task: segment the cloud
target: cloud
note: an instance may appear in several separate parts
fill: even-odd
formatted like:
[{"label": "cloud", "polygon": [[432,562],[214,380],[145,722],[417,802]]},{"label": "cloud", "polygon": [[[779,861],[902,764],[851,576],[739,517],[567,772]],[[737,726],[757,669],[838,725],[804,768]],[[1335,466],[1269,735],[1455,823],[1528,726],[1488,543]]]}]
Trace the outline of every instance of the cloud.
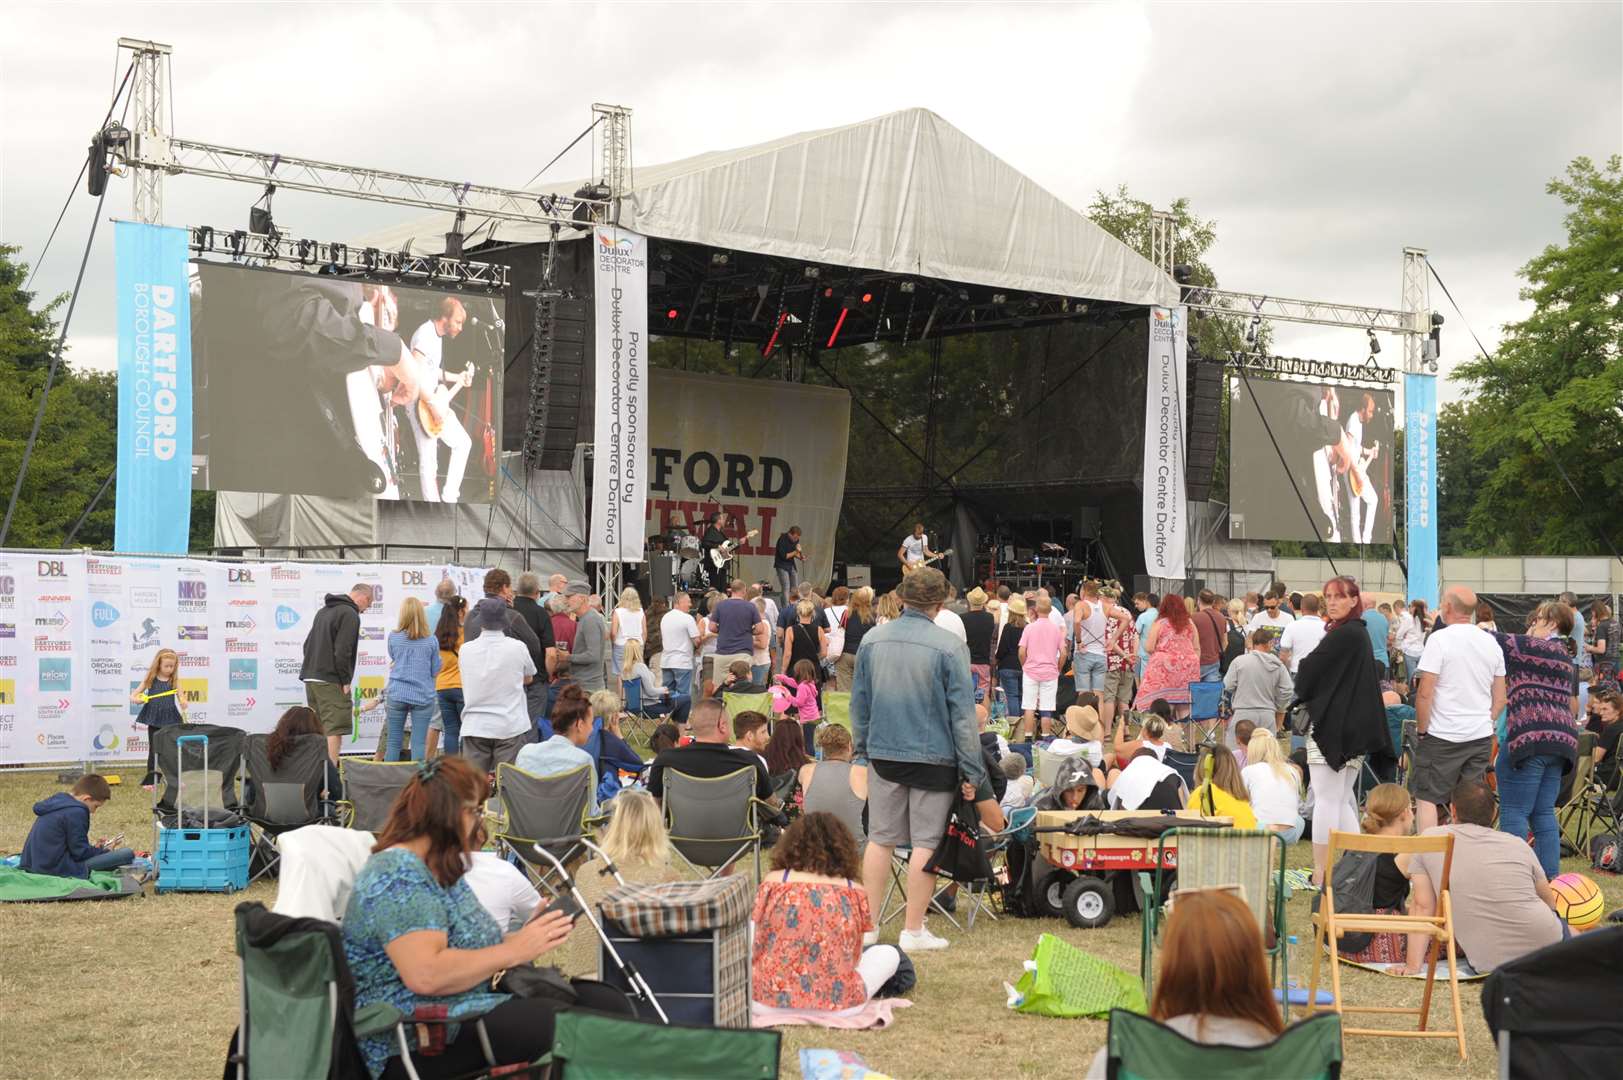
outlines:
[{"label": "cloud", "polygon": [[[464,5],[434,5],[304,5],[10,5],[0,20],[0,234],[35,259],[113,89],[113,40],[120,29],[173,43],[174,124],[187,138],[499,184],[520,184],[587,125],[593,100],[632,106],[634,160],[653,163],[857,120],[915,104],[932,109],[1076,207],[1119,182],[1161,206],[1181,195],[1220,226],[1211,261],[1226,286],[1310,298],[1396,306],[1402,246],[1425,246],[1491,347],[1500,324],[1521,314],[1515,268],[1561,233],[1559,207],[1542,188],[1574,155],[1618,153],[1623,120],[1622,10],[1614,5],[662,5]],[[296,234],[347,240],[412,212],[284,192],[275,201],[277,220]],[[255,195],[252,187],[180,177],[165,184],[168,222],[236,227]],[[102,362],[112,330],[112,231],[102,227],[72,333],[85,363]],[[36,285],[47,295],[70,287],[94,204],[78,194]],[[1333,359],[1361,358],[1362,334],[1279,326],[1280,350]],[[564,180],[591,170],[591,146],[582,143],[547,175]],[[1464,329],[1445,307],[1445,366],[1466,355]],[[113,181],[104,214],[128,215],[128,182]]]}]

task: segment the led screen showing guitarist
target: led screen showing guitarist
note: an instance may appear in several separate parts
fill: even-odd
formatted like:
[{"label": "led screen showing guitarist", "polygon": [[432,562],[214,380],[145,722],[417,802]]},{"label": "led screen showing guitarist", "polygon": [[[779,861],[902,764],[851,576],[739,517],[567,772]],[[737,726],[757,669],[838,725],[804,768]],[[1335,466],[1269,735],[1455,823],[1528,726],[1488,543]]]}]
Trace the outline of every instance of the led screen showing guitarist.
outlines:
[{"label": "led screen showing guitarist", "polygon": [[[454,296],[439,288],[324,274],[292,273],[201,261],[193,267],[193,487],[203,489],[444,502],[490,500],[495,490],[505,332],[503,300],[470,289]],[[476,441],[484,452],[469,463]]]}]

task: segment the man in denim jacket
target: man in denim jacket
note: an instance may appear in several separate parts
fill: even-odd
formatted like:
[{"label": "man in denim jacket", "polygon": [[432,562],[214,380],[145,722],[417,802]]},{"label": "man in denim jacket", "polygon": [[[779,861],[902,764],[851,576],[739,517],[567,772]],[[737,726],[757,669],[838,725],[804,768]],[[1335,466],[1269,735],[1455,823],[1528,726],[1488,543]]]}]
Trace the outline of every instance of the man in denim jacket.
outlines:
[{"label": "man in denim jacket", "polygon": [[895,847],[910,847],[905,926],[899,942],[904,952],[945,948],[947,941],[929,932],[923,921],[937,881],[923,869],[943,834],[956,792],[972,790],[977,799],[992,797],[977,732],[973,686],[966,644],[933,622],[949,592],[943,574],[932,568],[921,568],[906,576],[896,593],[905,606],[902,616],[865,634],[858,651],[850,706],[855,762],[869,765],[869,837],[864,859],[864,880],[874,918],[878,917]]}]

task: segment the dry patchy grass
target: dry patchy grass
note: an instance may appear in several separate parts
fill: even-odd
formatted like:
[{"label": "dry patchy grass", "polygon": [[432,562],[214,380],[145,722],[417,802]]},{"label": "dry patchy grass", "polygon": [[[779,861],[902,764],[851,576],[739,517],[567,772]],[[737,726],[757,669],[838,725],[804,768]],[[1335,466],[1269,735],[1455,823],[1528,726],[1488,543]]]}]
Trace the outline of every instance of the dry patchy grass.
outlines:
[{"label": "dry patchy grass", "polygon": [[[151,894],[129,900],[8,906],[0,915],[5,950],[0,981],[0,1077],[40,1080],[115,1076],[132,1080],[218,1077],[237,1015],[237,967],[232,945],[232,909],[246,898],[271,903],[275,885],[258,884],[241,894]],[[969,935],[931,924],[955,943],[949,950],[916,958],[920,983],[893,1028],[882,1032],[834,1032],[804,1028],[784,1029],[784,1076],[799,1076],[794,1054],[802,1047],[830,1046],[859,1052],[876,1069],[898,1078],[1075,1077],[1105,1039],[1105,1022],[1031,1017],[1007,1012],[1001,982],[1015,980],[1041,932],[1054,932],[1096,955],[1137,972],[1140,922],[1136,917],[1119,917],[1102,930],[1078,931],[1057,920],[983,919]],[[1494,1054],[1475,983],[1461,985],[1470,1060],[1460,1064],[1451,1041],[1348,1039],[1346,1050],[1347,1077],[1439,1079],[1494,1076]],[[0,774],[0,851],[17,851],[32,820],[31,803],[58,788],[49,774]],[[113,802],[93,819],[93,836],[125,832],[135,847],[150,846],[149,809],[136,772],[126,772]],[[1344,986],[1350,1001],[1418,1004],[1423,984],[1347,969]],[[1290,925],[1306,938],[1310,899],[1299,894],[1289,904]],[[1623,884],[1595,874],[1607,895],[1609,907],[1623,903]],[[1446,983],[1432,1003],[1434,1023],[1447,1020]],[[1307,861],[1307,845],[1292,851],[1296,863]]]}]

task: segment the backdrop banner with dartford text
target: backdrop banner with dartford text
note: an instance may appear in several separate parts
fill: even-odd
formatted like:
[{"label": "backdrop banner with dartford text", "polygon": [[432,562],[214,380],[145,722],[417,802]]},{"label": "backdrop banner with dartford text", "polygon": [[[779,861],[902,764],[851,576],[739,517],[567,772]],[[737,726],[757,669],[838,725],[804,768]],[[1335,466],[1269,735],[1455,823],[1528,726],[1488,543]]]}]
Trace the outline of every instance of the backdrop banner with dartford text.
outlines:
[{"label": "backdrop banner with dartford text", "polygon": [[738,571],[745,580],[774,582],[773,553],[777,537],[794,524],[802,528],[800,580],[823,584],[831,580],[834,542],[844,491],[849,434],[850,396],[846,390],[783,381],[697,374],[653,368],[646,534],[668,533],[675,524],[702,535],[705,515],[722,508],[732,519],[728,532],[740,541]]},{"label": "backdrop banner with dartford text", "polygon": [[1151,307],[1146,397],[1142,489],[1142,527],[1146,574],[1161,578],[1184,578],[1187,530],[1185,477],[1186,459],[1186,420],[1187,308]]},{"label": "backdrop banner with dartford text", "polygon": [[[434,587],[445,577],[455,581],[464,596],[476,596],[485,569],[434,564],[223,563],[200,560],[66,554],[0,553],[0,763],[140,760],[147,754],[147,730],[134,722],[140,708],[129,699],[160,648],[176,649],[189,720],[269,732],[285,708],[306,701],[299,675],[304,638],[327,593],[343,593],[359,582],[371,588],[376,600],[363,618],[355,682],[367,704],[379,700],[387,677],[386,635],[396,624],[400,602],[409,595],[432,603]],[[345,751],[371,752],[383,726],[383,708],[362,710],[357,735],[346,742]]]}]

